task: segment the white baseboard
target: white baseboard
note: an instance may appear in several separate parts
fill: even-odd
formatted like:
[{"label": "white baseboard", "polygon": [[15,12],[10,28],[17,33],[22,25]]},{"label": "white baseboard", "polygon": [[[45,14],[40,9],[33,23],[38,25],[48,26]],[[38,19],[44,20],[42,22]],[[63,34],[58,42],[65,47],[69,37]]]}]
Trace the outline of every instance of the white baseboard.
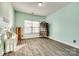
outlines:
[{"label": "white baseboard", "polygon": [[23,39],[28,38],[32,38],[39,37],[39,34],[37,33],[33,34],[23,34],[22,40]]},{"label": "white baseboard", "polygon": [[78,50],[79,48],[79,46],[75,45],[73,45],[69,43],[62,41],[59,40],[53,37],[48,37],[48,38],[59,42],[70,46],[73,47],[77,48]]}]

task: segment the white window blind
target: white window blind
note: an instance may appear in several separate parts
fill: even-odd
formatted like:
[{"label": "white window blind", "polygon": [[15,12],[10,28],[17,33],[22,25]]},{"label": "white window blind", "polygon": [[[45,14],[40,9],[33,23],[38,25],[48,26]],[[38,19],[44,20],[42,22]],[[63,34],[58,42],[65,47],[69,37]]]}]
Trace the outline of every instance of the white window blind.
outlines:
[{"label": "white window blind", "polygon": [[40,22],[34,21],[25,20],[24,23],[24,33],[39,33]]}]

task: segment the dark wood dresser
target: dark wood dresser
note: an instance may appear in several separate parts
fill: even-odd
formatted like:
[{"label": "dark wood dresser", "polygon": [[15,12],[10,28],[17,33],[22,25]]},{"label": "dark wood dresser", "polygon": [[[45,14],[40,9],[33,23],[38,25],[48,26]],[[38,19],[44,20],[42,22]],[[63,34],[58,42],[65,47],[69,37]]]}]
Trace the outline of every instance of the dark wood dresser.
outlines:
[{"label": "dark wood dresser", "polygon": [[41,22],[40,25],[40,36],[43,37],[48,37],[48,23],[44,21],[45,22]]}]

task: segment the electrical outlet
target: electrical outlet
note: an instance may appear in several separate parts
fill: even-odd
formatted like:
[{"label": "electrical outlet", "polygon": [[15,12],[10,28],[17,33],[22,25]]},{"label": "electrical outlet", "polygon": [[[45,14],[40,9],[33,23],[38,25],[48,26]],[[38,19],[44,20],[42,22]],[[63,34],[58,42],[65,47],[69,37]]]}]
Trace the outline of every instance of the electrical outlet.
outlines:
[{"label": "electrical outlet", "polygon": [[76,40],[73,40],[73,43],[76,43]]}]

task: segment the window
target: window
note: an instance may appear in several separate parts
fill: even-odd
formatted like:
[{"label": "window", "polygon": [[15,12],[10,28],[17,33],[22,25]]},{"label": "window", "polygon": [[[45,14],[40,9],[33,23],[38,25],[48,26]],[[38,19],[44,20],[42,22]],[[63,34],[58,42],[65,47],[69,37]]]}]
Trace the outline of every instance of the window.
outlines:
[{"label": "window", "polygon": [[24,33],[39,33],[39,29],[40,23],[36,21],[31,21],[25,20],[24,23]]},{"label": "window", "polygon": [[40,26],[39,22],[33,21],[33,33],[39,33],[39,26]]}]

